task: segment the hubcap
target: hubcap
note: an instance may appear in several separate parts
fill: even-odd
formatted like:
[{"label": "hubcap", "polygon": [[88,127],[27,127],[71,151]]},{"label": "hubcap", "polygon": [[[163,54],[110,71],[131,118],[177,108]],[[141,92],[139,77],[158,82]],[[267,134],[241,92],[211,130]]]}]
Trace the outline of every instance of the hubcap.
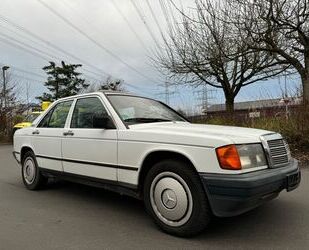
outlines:
[{"label": "hubcap", "polygon": [[29,183],[29,185],[33,183],[35,178],[35,165],[32,158],[29,157],[24,161],[23,174],[25,180],[28,185]]},{"label": "hubcap", "polygon": [[151,203],[153,210],[159,219],[166,224],[175,227],[180,226],[186,223],[189,219],[192,213],[193,202],[191,192],[188,186],[184,180],[178,175],[172,172],[163,172],[156,176],[153,181],[150,188],[150,195]]}]

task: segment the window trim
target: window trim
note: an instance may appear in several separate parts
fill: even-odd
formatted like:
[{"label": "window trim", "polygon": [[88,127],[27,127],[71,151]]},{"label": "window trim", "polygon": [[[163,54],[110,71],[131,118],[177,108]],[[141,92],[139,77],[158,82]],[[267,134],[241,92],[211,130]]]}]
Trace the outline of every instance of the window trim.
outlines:
[{"label": "window trim", "polygon": [[90,96],[85,96],[77,97],[75,98],[73,103],[72,106],[72,111],[69,113],[68,118],[69,118],[67,126],[70,130],[74,129],[78,129],[85,130],[83,129],[99,130],[103,130],[100,128],[73,128],[71,127],[73,115],[76,105],[78,100],[90,98],[98,98],[101,103],[103,107],[106,111],[106,112],[111,119],[115,127],[115,129],[107,129],[110,130],[118,130],[118,125],[115,120],[108,108],[107,108],[100,95],[88,95]]},{"label": "window trim", "polygon": [[[60,101],[56,103],[52,106],[43,117],[37,124],[36,128],[45,129],[63,129],[67,126],[66,125],[69,115],[70,111],[74,102],[74,100],[71,99]],[[69,112],[67,114],[65,122],[63,127],[41,127],[39,126],[41,123],[50,113],[51,111],[51,114],[48,120],[48,125],[49,123],[51,118],[57,106],[63,104],[67,102],[73,102],[70,105]]]},{"label": "window trim", "polygon": [[68,98],[70,99],[67,99],[56,101],[50,105],[48,109],[42,114],[42,116],[33,127],[39,129],[58,129],[60,128],[43,127],[39,127],[39,126],[42,121],[49,113],[51,111],[59,104],[60,104],[64,102],[73,101],[72,103],[68,114],[66,120],[64,127],[62,129],[66,128],[66,124],[69,117],[70,111],[74,103],[74,99],[72,98]]}]

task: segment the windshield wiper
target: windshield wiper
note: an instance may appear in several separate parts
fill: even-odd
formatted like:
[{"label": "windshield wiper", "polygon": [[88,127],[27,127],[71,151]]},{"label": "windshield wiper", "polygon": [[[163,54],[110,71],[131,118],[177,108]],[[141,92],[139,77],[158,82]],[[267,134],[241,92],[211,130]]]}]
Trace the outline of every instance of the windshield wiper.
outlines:
[{"label": "windshield wiper", "polygon": [[145,118],[141,117],[139,118],[132,118],[124,119],[124,122],[130,122],[143,123],[160,122],[170,122],[174,120],[159,118]]}]

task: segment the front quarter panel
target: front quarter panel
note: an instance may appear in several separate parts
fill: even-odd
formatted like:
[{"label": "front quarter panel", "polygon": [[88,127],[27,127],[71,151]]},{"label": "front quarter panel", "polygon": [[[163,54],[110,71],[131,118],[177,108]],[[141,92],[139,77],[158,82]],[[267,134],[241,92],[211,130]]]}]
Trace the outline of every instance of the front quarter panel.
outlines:
[{"label": "front quarter panel", "polygon": [[33,128],[31,127],[29,128],[25,128],[17,130],[14,135],[13,140],[13,151],[16,152],[15,156],[17,161],[20,162],[21,162],[21,151],[23,147],[28,147],[32,149],[31,138]]},{"label": "front quarter panel", "polygon": [[135,139],[136,140],[131,140],[126,136],[129,132],[131,134],[130,138],[132,138],[132,134],[136,131],[124,130],[119,132],[118,151],[118,165],[124,166],[137,167],[138,171],[136,172],[128,170],[118,170],[118,180],[121,182],[125,182],[136,185],[138,184],[138,178],[141,168],[146,157],[153,152],[162,151],[172,152],[180,154],[184,156],[191,161],[194,166],[198,172],[210,172],[208,173],[216,172],[220,169],[215,152],[215,148],[211,147],[196,146],[166,143],[153,141],[141,140],[137,140],[137,133]]}]

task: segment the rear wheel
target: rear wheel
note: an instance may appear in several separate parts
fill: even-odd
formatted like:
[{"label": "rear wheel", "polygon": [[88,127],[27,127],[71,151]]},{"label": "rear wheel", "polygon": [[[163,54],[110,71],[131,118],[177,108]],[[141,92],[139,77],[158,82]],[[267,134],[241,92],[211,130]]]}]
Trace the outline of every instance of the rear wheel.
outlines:
[{"label": "rear wheel", "polygon": [[144,199],[145,205],[148,211],[152,216],[157,225],[166,232],[179,236],[192,236],[197,234],[207,227],[211,217],[211,214],[206,195],[199,179],[199,177],[186,163],[176,160],[165,160],[158,163],[151,168],[146,177],[144,188]]},{"label": "rear wheel", "polygon": [[22,161],[22,177],[24,185],[30,190],[36,190],[41,188],[47,183],[48,179],[40,173],[36,159],[34,154],[31,150],[25,153],[25,154]]}]

